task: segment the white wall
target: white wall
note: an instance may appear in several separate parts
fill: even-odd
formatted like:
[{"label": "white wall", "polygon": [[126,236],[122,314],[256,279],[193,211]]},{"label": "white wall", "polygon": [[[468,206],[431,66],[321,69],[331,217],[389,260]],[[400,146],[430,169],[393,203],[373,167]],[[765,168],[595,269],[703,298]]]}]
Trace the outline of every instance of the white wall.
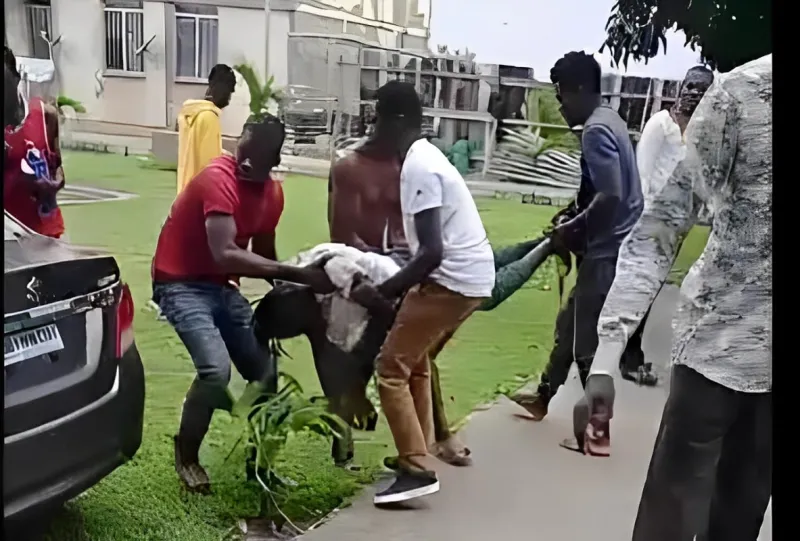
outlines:
[{"label": "white wall", "polygon": [[141,111],[143,118],[142,124],[150,126],[168,126],[167,91],[167,86],[171,81],[167,72],[168,64],[167,59],[169,47],[166,35],[166,23],[165,4],[158,2],[144,2],[143,4],[143,38],[146,43],[153,35],[155,38],[143,53],[143,59],[145,74],[145,88],[143,97],[147,110]]},{"label": "white wall", "polygon": [[289,11],[271,11],[267,10],[267,17],[268,24],[267,37],[267,58],[266,67],[269,74],[275,77],[275,84],[279,87],[286,87],[289,83],[288,35],[291,30],[291,15]]},{"label": "white wall", "polygon": [[[266,10],[260,10],[218,7],[219,25],[219,42],[218,62],[233,66],[243,63],[249,63],[254,67],[262,81],[266,82],[267,50],[267,19]],[[230,105],[224,110],[221,118],[223,135],[238,136],[249,114],[249,94],[244,83],[239,80]]]},{"label": "white wall", "polygon": [[101,79],[104,67],[104,39],[105,31],[103,5],[99,0],[56,0],[51,3],[51,14],[54,36],[62,36],[60,43],[54,48],[53,55],[62,93],[83,103],[87,110],[87,117],[94,119],[103,119],[105,111],[103,97],[105,93],[97,79]]},{"label": "white wall", "polygon": [[145,73],[107,74],[105,70],[105,31],[104,4],[99,0],[52,0],[51,9],[54,36],[62,36],[61,42],[54,48],[54,60],[62,94],[83,103],[87,110],[86,117],[94,120],[143,126],[162,127],[167,126],[166,71],[166,53],[164,4],[157,2],[144,2],[143,26],[145,42],[155,36],[143,55]]},{"label": "white wall", "polygon": [[402,26],[408,26],[413,16],[422,15],[422,28],[428,28],[430,23],[431,0],[318,0],[318,3],[325,4],[335,9],[358,14],[357,6],[361,7],[360,16],[368,19],[390,23]]}]

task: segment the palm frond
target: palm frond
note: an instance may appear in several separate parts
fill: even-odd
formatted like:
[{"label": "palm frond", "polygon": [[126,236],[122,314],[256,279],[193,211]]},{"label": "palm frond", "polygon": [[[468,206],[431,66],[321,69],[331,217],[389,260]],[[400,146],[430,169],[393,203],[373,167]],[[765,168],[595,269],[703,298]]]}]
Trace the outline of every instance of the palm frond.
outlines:
[{"label": "palm frond", "polygon": [[[276,463],[291,436],[300,433],[310,433],[327,438],[340,437],[347,432],[347,426],[343,420],[328,411],[328,404],[326,400],[308,398],[303,393],[302,387],[296,379],[286,373],[281,373],[279,390],[273,394],[267,393],[263,384],[251,383],[247,385],[242,395],[232,408],[232,415],[239,417],[246,417],[245,435],[242,439],[246,439],[248,448],[256,461],[252,465],[257,479],[271,503],[265,512],[282,514],[279,504],[284,499],[290,487],[276,472]],[[271,516],[266,518],[275,519]]]},{"label": "palm frond", "polygon": [[234,66],[234,70],[240,74],[248,88],[250,99],[249,103],[251,115],[260,115],[262,111],[264,100],[262,93],[262,87],[260,79],[254,68],[250,64],[244,63]]},{"label": "palm frond", "polygon": [[241,75],[247,86],[250,94],[249,108],[251,113],[250,118],[256,120],[263,118],[269,111],[269,107],[274,102],[280,103],[283,98],[283,93],[279,90],[274,88],[275,80],[273,75],[269,77],[266,83],[262,84],[261,80],[253,66],[247,63],[235,65],[234,69]]}]

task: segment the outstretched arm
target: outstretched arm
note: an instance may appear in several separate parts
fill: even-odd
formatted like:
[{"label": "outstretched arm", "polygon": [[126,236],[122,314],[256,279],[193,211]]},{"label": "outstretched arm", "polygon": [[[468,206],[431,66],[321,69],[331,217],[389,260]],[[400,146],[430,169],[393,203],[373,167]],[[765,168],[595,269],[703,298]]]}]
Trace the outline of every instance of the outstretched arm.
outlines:
[{"label": "outstretched arm", "polygon": [[657,192],[621,248],[615,280],[606,299],[598,324],[599,343],[586,385],[585,396],[575,407],[574,431],[585,452],[592,454],[607,454],[609,420],[613,417],[615,395],[613,374],[618,370],[619,360],[631,335],[635,332],[666,278],[676,256],[680,240],[696,222],[699,209],[709,194],[724,190],[736,155],[737,139],[735,102],[718,82],[707,94],[696,111],[687,131],[688,146],[686,159],[680,163],[667,183]]},{"label": "outstretched arm", "polygon": [[735,121],[735,102],[719,83],[709,91],[695,113],[687,132],[688,145],[686,158],[680,163],[665,186],[657,192],[621,248],[615,281],[609,293],[599,319],[598,332],[600,343],[591,372],[611,374],[617,368],[618,360],[630,336],[634,333],[667,277],[676,257],[680,241],[697,221],[698,212],[711,193],[724,190],[736,154],[737,136]]}]

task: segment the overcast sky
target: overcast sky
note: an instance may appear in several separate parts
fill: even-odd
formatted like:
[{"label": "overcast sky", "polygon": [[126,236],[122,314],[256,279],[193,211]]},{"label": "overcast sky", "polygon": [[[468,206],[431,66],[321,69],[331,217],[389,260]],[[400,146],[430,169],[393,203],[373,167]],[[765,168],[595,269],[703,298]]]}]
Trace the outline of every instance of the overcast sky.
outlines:
[{"label": "overcast sky", "polygon": [[[549,69],[564,54],[572,50],[598,51],[605,38],[604,28],[615,0],[432,0],[430,48],[435,51],[437,45],[448,45],[451,50],[468,48],[477,55],[476,60],[481,62],[534,67],[534,76],[539,80],[549,80]],[[682,79],[687,69],[697,64],[699,53],[683,47],[684,37],[682,33],[669,35],[666,55],[661,54],[647,64],[629,64],[628,74],[663,78]],[[603,63],[604,70],[612,68],[607,57]]]}]

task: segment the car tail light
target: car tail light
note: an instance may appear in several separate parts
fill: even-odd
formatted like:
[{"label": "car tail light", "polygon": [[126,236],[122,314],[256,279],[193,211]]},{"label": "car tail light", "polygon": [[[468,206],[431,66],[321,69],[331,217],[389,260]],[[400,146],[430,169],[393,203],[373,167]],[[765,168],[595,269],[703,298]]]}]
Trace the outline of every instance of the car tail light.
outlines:
[{"label": "car tail light", "polygon": [[134,315],[134,305],[131,293],[127,284],[123,284],[120,299],[117,306],[116,315],[117,324],[116,333],[116,355],[118,359],[130,348],[134,341],[133,323]]}]

